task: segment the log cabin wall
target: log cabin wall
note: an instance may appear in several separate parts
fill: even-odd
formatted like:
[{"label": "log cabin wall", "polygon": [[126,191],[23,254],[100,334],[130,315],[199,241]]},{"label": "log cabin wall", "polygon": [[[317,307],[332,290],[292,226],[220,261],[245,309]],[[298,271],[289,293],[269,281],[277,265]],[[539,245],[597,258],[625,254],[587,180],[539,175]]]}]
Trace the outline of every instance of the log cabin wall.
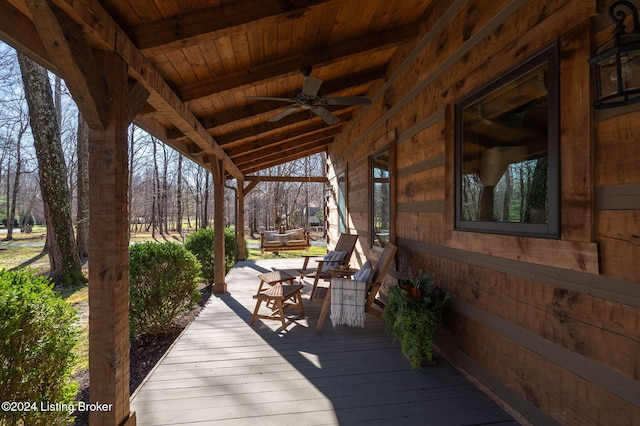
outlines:
[{"label": "log cabin wall", "polygon": [[[378,254],[371,250],[369,172],[371,154],[389,145],[396,152],[392,172],[393,227],[391,235],[399,247],[392,279],[422,270],[434,271],[436,283],[454,294],[437,342],[440,351],[484,387],[533,424],[594,425],[640,424],[640,112],[637,107],[596,114],[591,106],[593,88],[588,59],[597,46],[610,37],[611,27],[607,25],[606,1],[532,0],[472,0],[449,2],[436,1],[423,17],[418,39],[398,53],[387,70],[387,77],[372,106],[352,123],[347,132],[329,149],[327,172],[334,196],[338,174],[347,171],[347,229],[360,235],[352,267]],[[560,239],[535,238],[460,231],[454,229],[454,103],[557,39],[560,52],[560,213]],[[328,199],[330,240],[335,241],[339,232],[335,196]]]}]

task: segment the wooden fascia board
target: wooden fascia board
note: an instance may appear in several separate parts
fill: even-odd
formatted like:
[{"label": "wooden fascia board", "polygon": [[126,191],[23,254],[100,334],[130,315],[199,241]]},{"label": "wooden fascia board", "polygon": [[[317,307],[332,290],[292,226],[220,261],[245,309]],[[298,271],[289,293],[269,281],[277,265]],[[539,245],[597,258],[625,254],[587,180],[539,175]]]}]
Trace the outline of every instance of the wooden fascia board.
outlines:
[{"label": "wooden fascia board", "polygon": [[283,75],[293,75],[299,72],[300,64],[314,64],[314,66],[322,66],[350,56],[389,49],[417,36],[419,27],[415,24],[409,24],[339,42],[321,49],[317,48],[281,59],[258,65],[223,76],[212,79],[189,84],[177,89],[180,97],[184,102],[188,102],[240,87],[254,85],[258,82],[268,80]]},{"label": "wooden fascia board", "polygon": [[244,179],[247,182],[262,182],[260,181],[269,182],[308,182],[323,183],[327,182],[327,176],[265,176],[249,175],[245,175]]},{"label": "wooden fascia board", "polygon": [[55,63],[57,72],[64,80],[84,118],[88,125],[95,129],[104,129],[108,102],[108,90],[101,71],[94,57],[92,50],[85,40],[82,26],[73,21],[55,5],[51,5],[45,0],[28,0],[27,4],[37,31],[50,58]]},{"label": "wooden fascia board", "polygon": [[208,41],[224,37],[229,37],[244,31],[251,27],[263,27],[269,24],[286,19],[290,16],[300,17],[307,14],[313,8],[329,0],[289,0],[285,2],[278,0],[240,0],[231,3],[183,14],[166,19],[147,23],[130,29],[131,37],[142,52],[148,57],[159,55],[171,50],[186,48]]},{"label": "wooden fascia board", "polygon": [[[163,115],[177,128],[190,138],[205,151],[223,160],[226,168],[233,177],[240,179],[244,176],[193,114],[178,97],[151,62],[139,51],[125,32],[114,20],[97,0],[86,0],[82,2],[71,0],[53,0],[57,5],[78,22],[109,48],[121,56],[129,66],[129,73],[138,81],[143,84],[150,93],[147,103]],[[162,140],[171,145],[170,141]]]},{"label": "wooden fascia board", "polygon": [[41,65],[55,73],[57,73],[56,65],[52,62],[48,51],[45,47],[32,20],[25,15],[20,11],[7,2],[0,2],[0,38],[11,46],[20,51]]}]

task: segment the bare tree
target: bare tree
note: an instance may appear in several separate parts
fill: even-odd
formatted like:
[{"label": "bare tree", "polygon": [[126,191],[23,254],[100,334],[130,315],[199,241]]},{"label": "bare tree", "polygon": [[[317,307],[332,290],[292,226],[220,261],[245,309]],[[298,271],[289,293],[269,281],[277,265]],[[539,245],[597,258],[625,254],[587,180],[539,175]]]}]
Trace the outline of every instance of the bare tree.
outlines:
[{"label": "bare tree", "polygon": [[209,204],[210,182],[210,174],[208,171],[204,171],[205,181],[202,196],[203,203],[202,204],[202,213],[201,228],[207,228],[209,225],[209,219],[208,215],[209,209]]},{"label": "bare tree", "polygon": [[177,177],[176,200],[176,230],[178,233],[182,233],[183,207],[182,202],[182,176],[183,156],[179,154],[178,159]]},{"label": "bare tree", "polygon": [[[6,240],[13,240],[13,235],[14,221],[18,200],[18,196],[20,185],[21,170],[23,166],[22,157],[22,139],[27,130],[28,126],[26,120],[19,123],[19,127],[17,133],[16,146],[15,150],[16,154],[16,163],[13,189],[11,199],[7,198],[7,233]],[[10,182],[8,178],[6,182]]]},{"label": "bare tree", "polygon": [[67,182],[67,170],[61,144],[59,126],[56,120],[53,97],[47,71],[42,67],[18,52],[18,57],[28,105],[36,155],[38,159],[41,190],[45,207],[45,219],[47,226],[47,235],[50,241],[49,249],[50,277],[58,284],[69,285],[82,283],[86,281],[81,271],[81,265],[77,251],[71,216],[71,206]]},{"label": "bare tree", "polygon": [[77,251],[80,258],[88,258],[89,232],[89,172],[88,168],[89,160],[89,156],[88,125],[79,111],[77,117],[78,122],[77,135],[77,158],[78,162],[77,167],[77,211],[76,215],[77,231]]}]

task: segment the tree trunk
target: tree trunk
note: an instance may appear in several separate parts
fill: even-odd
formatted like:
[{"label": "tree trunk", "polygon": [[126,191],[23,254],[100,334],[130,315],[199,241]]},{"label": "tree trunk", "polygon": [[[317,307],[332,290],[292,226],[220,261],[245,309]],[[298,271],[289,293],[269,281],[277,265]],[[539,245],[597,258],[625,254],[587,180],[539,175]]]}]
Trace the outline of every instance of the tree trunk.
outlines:
[{"label": "tree trunk", "polygon": [[[7,169],[6,188],[6,199],[8,200],[10,199],[11,189],[10,185],[11,179],[10,180],[11,170],[11,159],[8,159]],[[10,210],[10,203],[7,202],[7,203],[5,207],[6,226],[8,227],[10,222],[9,218]],[[9,239],[8,236],[7,239]]]},{"label": "tree trunk", "polygon": [[161,195],[162,188],[160,184],[160,170],[158,167],[158,143],[154,137],[153,140],[153,177],[154,181],[153,200],[153,204],[155,205],[156,215],[156,219],[154,222],[154,226],[157,226],[161,236],[162,234],[162,193]]},{"label": "tree trunk", "polygon": [[66,179],[67,175],[60,137],[59,128],[56,118],[52,92],[46,68],[45,69],[18,52],[18,57],[28,105],[36,155],[38,160],[40,181],[42,196],[45,203],[45,218],[49,245],[50,277],[58,284],[67,285],[80,284],[86,282],[81,270],[71,218],[71,205]]},{"label": "tree trunk", "polygon": [[133,209],[131,205],[132,196],[132,192],[134,173],[134,164],[135,142],[135,126],[130,126],[129,135],[129,160],[128,183],[128,199],[130,203],[128,212],[129,232],[129,236],[131,233],[131,224],[134,223],[134,231],[138,232],[138,217],[133,218],[132,213]]},{"label": "tree trunk", "polygon": [[77,251],[80,258],[83,259],[88,257],[89,234],[89,155],[88,126],[81,113],[78,113],[77,148],[78,166],[77,189]]},{"label": "tree trunk", "polygon": [[209,211],[209,189],[210,185],[209,178],[209,173],[205,173],[205,182],[203,198],[203,207],[202,224],[201,226],[203,229],[209,227],[208,209]]},{"label": "tree trunk", "polygon": [[163,153],[163,163],[162,186],[161,198],[162,202],[162,223],[164,226],[164,230],[167,235],[169,232],[169,210],[168,191],[169,193],[168,184],[168,158],[167,149],[165,144],[161,144]]},{"label": "tree trunk", "polygon": [[[153,154],[153,163],[154,167],[153,182],[153,196],[152,219],[152,236],[155,240],[155,232],[157,224],[160,223],[161,225],[161,207],[159,197],[160,186],[159,181],[159,174],[157,160],[157,142],[155,138],[152,138]],[[160,234],[162,234],[162,227],[159,228]]]},{"label": "tree trunk", "polygon": [[16,151],[16,167],[14,183],[11,200],[7,199],[8,204],[7,225],[7,233],[6,240],[12,240],[13,238],[14,221],[17,202],[19,189],[21,169],[22,165],[21,154],[21,142],[22,134],[20,134],[17,140]]},{"label": "tree trunk", "polygon": [[182,233],[183,207],[182,204],[182,172],[183,156],[179,154],[178,158],[177,175],[177,184],[176,205],[177,209],[176,214],[176,230],[178,233]]}]

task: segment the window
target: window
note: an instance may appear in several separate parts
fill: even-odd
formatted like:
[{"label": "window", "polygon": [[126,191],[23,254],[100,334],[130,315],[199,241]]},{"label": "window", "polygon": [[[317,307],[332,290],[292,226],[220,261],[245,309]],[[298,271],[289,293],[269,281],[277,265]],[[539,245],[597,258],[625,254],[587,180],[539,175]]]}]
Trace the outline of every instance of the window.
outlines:
[{"label": "window", "polygon": [[337,179],[338,183],[338,203],[337,207],[338,213],[338,219],[339,233],[343,233],[347,232],[347,179],[346,174],[347,173],[343,172],[339,174]]},{"label": "window", "polygon": [[371,156],[371,225],[372,247],[384,248],[390,240],[391,228],[391,186],[390,182],[391,174],[390,149],[385,150]]},{"label": "window", "polygon": [[491,82],[456,105],[456,210],[455,225],[458,229],[509,234],[554,237],[559,235],[559,80],[557,46],[555,42],[504,75]]}]

